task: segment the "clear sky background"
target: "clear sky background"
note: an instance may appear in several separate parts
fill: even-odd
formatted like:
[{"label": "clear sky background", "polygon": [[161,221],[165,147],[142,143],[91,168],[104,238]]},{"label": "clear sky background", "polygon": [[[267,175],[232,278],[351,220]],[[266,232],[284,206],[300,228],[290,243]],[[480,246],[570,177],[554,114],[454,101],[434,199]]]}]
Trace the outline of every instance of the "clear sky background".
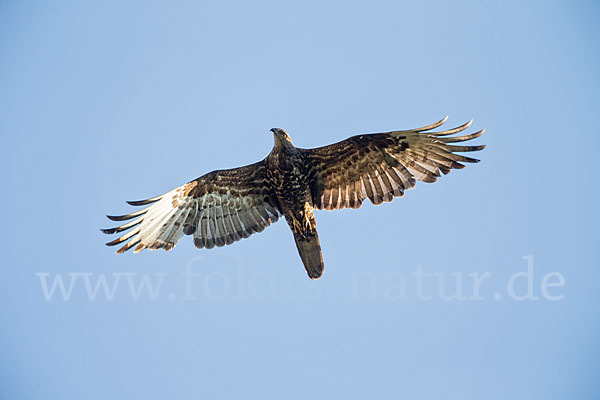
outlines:
[{"label": "clear sky background", "polygon": [[[225,399],[229,398],[598,399],[600,268],[596,255],[599,222],[597,177],[600,8],[594,1],[356,2],[153,2],[11,2],[0,3],[0,134],[3,224],[0,290],[0,397],[8,399]],[[214,169],[239,166],[260,160],[272,149],[271,127],[284,127],[299,147],[317,147],[360,133],[415,128],[449,115],[449,128],[475,118],[471,132],[483,128],[481,163],[453,173],[434,184],[420,184],[394,203],[336,212],[316,212],[326,268],[322,280],[308,280],[287,225],[283,222],[227,248],[198,251],[186,237],[171,251],[116,255],[99,228],[114,226],[103,216],[133,211],[124,201],[156,196]],[[101,288],[91,300],[85,282],[93,289],[103,276],[114,291],[112,298]],[[67,294],[44,292],[58,277],[64,280]],[[136,292],[145,275],[155,292]],[[528,291],[528,266],[533,299],[517,300]],[[456,292],[459,278],[463,299],[447,299]],[[472,279],[484,276],[477,296]],[[186,280],[186,270],[198,275]]]}]

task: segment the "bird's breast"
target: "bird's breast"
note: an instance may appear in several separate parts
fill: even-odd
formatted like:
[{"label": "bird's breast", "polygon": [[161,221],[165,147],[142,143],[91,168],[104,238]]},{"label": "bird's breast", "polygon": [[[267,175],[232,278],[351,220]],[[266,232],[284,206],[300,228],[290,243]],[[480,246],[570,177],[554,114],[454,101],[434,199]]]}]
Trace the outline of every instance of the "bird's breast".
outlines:
[{"label": "bird's breast", "polygon": [[278,154],[272,155],[269,165],[268,173],[271,184],[283,208],[290,210],[304,205],[305,201],[311,198],[305,162],[300,154],[287,154],[282,152]]}]

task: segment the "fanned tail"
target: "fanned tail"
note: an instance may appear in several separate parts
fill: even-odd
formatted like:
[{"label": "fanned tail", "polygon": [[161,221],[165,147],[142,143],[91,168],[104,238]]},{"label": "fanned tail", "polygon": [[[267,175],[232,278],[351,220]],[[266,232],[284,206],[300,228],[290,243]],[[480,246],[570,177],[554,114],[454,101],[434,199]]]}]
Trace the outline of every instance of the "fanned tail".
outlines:
[{"label": "fanned tail", "polygon": [[324,264],[319,239],[316,229],[310,232],[306,232],[305,235],[295,232],[294,237],[296,244],[299,253],[308,275],[312,279],[317,279],[321,277],[324,269]]}]

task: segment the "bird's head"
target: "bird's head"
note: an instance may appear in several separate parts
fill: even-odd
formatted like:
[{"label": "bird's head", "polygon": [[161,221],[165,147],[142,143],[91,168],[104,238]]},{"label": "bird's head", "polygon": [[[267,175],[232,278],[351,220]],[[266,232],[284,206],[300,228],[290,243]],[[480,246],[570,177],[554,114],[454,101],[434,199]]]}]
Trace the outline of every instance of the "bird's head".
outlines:
[{"label": "bird's head", "polygon": [[284,129],[277,128],[273,128],[270,130],[273,134],[275,143],[276,146],[280,146],[293,145],[291,138],[288,133],[283,130]]}]

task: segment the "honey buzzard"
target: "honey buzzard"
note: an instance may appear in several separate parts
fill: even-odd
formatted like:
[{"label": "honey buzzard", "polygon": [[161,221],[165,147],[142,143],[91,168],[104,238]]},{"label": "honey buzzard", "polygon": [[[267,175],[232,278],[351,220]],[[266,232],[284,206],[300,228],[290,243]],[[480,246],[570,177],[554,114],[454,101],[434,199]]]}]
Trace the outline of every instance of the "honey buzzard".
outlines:
[{"label": "honey buzzard", "polygon": [[461,162],[475,163],[479,160],[455,153],[483,150],[484,145],[451,145],[451,143],[464,142],[481,136],[484,130],[461,136],[450,136],[469,128],[471,121],[456,128],[437,132],[432,131],[446,122],[447,117],[435,123],[418,129],[358,135],[328,146],[311,149],[296,148],[287,132],[278,128],[270,129],[274,137],[274,147],[266,158],[256,163],[238,168],[211,172],[159,196],[140,201],[128,201],[131,206],[148,206],[127,215],[107,217],[114,221],[134,220],[118,227],[102,230],[106,235],[132,230],[107,244],[111,246],[125,243],[116,253],[122,253],[132,248],[135,253],[148,249],[171,250],[183,235],[192,235],[195,247],[208,249],[228,245],[263,230],[283,215],[291,229],[302,261],[310,278],[315,279],[322,275],[324,267],[314,213],[315,209],[359,208],[367,197],[375,206],[402,196],[406,190],[415,186],[416,181],[435,182],[441,174],[448,174],[451,170],[465,168]]}]

